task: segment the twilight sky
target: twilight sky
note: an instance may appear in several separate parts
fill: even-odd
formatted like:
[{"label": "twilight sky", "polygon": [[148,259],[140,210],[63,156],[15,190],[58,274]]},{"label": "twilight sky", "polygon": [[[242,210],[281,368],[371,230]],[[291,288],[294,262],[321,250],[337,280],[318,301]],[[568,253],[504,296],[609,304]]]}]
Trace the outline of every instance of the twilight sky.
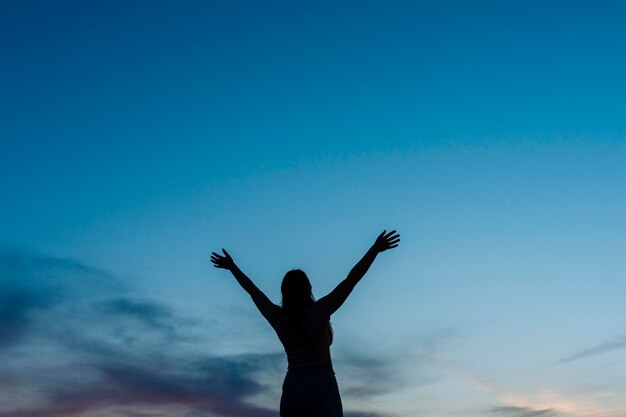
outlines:
[{"label": "twilight sky", "polygon": [[231,276],[210,266],[209,252],[224,247],[273,302],[280,302],[279,280],[292,267],[307,271],[317,298],[332,290],[384,229],[396,228],[403,236],[400,247],[382,254],[344,306],[332,318],[336,338],[331,350],[347,417],[624,417],[626,410],[626,5],[621,1],[425,2],[173,1],[4,1],[0,8],[0,417],[192,417],[276,417],[286,362],[279,340]]}]

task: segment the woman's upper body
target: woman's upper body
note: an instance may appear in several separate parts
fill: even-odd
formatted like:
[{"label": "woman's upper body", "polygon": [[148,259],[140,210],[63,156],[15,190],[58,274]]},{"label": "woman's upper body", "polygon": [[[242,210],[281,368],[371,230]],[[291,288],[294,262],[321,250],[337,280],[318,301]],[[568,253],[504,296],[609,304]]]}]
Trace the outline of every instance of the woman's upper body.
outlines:
[{"label": "woman's upper body", "polygon": [[[237,266],[227,252],[223,250],[224,256],[213,252],[211,259],[216,267],[230,270],[239,283],[250,295],[254,303],[276,332],[287,354],[288,370],[320,366],[332,366],[330,351],[333,335],[330,325],[330,317],[344,302],[350,294],[355,286],[365,274],[379,253],[397,246],[399,241],[399,235],[393,231],[388,233],[384,231],[379,235],[374,244],[363,257],[352,269],[348,275],[336,288],[327,295],[316,301],[312,299],[310,284],[302,271],[296,270],[288,272],[283,281],[283,307],[274,304],[269,299]],[[285,281],[288,275],[294,272],[302,273],[307,284],[308,298],[303,300],[307,303],[299,308],[284,308],[292,306],[286,305]]]},{"label": "woman's upper body", "polygon": [[330,316],[319,302],[313,303],[298,322],[292,322],[282,307],[278,306],[267,299],[254,300],[259,310],[275,331],[285,350],[288,361],[288,370],[320,366],[332,366],[330,351],[330,346],[332,342],[332,331],[330,327]]}]

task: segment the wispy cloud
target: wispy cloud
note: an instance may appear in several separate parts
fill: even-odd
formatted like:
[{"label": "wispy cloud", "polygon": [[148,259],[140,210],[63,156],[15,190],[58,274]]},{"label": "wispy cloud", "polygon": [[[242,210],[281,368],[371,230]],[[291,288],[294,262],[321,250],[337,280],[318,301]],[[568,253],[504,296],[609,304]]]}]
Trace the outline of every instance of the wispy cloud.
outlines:
[{"label": "wispy cloud", "polygon": [[38,256],[13,252],[0,255],[1,287],[0,320],[3,330],[0,342],[3,349],[0,356],[3,366],[0,370],[0,391],[11,392],[0,404],[0,417],[31,416],[68,416],[115,407],[140,413],[138,407],[158,404],[177,407],[169,411],[170,416],[191,414],[199,416],[275,416],[275,411],[249,404],[248,398],[265,390],[264,386],[255,380],[254,373],[261,367],[281,359],[278,353],[261,355],[215,356],[185,351],[182,344],[188,340],[181,332],[196,322],[179,316],[166,305],[145,299],[120,296],[122,287],[106,272],[72,260]]},{"label": "wispy cloud", "polygon": [[70,259],[41,256],[32,256],[18,251],[2,249],[0,253],[0,329],[0,349],[5,349],[23,341],[38,323],[46,320],[47,315],[72,298],[79,300],[86,296],[93,300],[100,296],[108,296],[124,287],[119,281],[105,271],[85,265]]},{"label": "wispy cloud", "polygon": [[557,362],[557,364],[561,364],[571,362],[582,359],[599,355],[613,351],[621,349],[626,349],[626,336],[622,336],[615,339],[611,340],[590,348],[580,351],[565,358]]},{"label": "wispy cloud", "polygon": [[342,394],[346,397],[351,397],[356,400],[361,400],[370,399],[375,396],[379,396],[396,390],[402,386],[401,373],[397,367],[397,365],[388,358],[384,359],[366,354],[362,352],[352,352],[348,355],[338,355],[337,361],[341,363],[341,368],[349,384],[342,386]]},{"label": "wispy cloud", "polygon": [[508,406],[500,406],[489,410],[487,414],[499,417],[547,417],[558,416],[552,409],[537,410],[526,407]]},{"label": "wispy cloud", "polygon": [[474,375],[465,369],[445,359],[432,356],[431,361],[438,366],[459,377],[468,385],[482,392],[493,395],[502,405],[485,411],[488,415],[501,415],[509,417],[558,417],[624,417],[626,410],[602,406],[597,400],[604,393],[592,392],[571,394],[548,388],[533,393],[515,392],[488,382]]}]

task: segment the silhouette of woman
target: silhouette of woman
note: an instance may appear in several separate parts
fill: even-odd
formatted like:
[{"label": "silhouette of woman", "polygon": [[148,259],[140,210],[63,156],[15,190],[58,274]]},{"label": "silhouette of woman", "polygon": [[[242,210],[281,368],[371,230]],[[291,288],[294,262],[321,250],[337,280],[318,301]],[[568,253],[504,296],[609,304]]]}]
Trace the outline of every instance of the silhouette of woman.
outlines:
[{"label": "silhouette of woman", "polygon": [[356,285],[365,274],[379,253],[398,246],[399,236],[395,230],[387,233],[385,229],[376,239],[372,246],[338,286],[327,295],[316,301],[312,294],[312,287],[305,273],[297,268],[286,273],[281,284],[282,300],[282,307],[271,302],[237,266],[230,255],[222,248],[223,255],[213,252],[210,258],[215,267],[229,270],[244,290],[246,290],[261,313],[265,317],[276,332],[286,352],[288,361],[288,370],[282,386],[283,390],[280,403],[280,417],[343,417],[342,405],[335,375],[332,365],[329,348],[333,339],[333,333],[329,318],[345,301]]}]

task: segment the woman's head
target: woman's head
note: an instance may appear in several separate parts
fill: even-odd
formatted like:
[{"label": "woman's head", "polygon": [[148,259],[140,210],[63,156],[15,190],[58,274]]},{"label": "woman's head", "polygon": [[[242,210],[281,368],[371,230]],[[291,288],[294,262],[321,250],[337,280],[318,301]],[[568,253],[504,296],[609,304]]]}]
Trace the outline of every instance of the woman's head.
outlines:
[{"label": "woman's head", "polygon": [[282,306],[288,314],[294,313],[296,317],[302,315],[298,313],[302,313],[315,302],[315,300],[312,294],[312,288],[309,280],[306,274],[301,269],[295,269],[286,273],[282,281],[281,287],[282,299]]}]

